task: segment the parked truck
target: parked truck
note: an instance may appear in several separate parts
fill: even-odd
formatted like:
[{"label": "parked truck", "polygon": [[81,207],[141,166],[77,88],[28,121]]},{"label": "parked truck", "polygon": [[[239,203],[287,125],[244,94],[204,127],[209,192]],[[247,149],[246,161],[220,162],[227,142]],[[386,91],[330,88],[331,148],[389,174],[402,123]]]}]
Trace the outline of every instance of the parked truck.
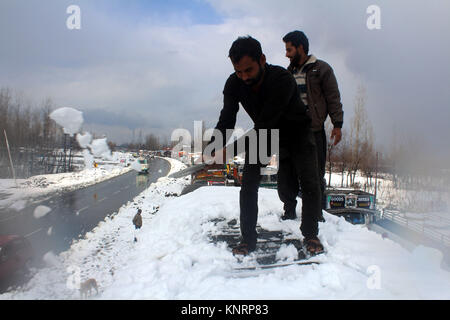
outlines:
[{"label": "parked truck", "polygon": [[326,204],[324,210],[331,214],[344,217],[349,222],[353,224],[363,224],[367,225],[376,221],[378,214],[376,207],[376,200],[375,195],[361,190],[349,189],[339,188],[341,189],[333,188],[327,188],[325,192]]}]

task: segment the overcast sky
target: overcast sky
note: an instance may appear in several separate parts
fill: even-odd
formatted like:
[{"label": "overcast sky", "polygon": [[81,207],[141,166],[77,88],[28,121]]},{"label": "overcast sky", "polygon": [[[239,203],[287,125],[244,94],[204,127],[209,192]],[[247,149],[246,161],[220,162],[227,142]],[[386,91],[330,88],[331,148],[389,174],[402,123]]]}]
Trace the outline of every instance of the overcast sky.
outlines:
[{"label": "overcast sky", "polygon": [[[173,129],[182,127],[193,131],[193,120],[204,120],[207,127],[215,126],[222,104],[222,92],[225,81],[234,70],[227,56],[229,47],[238,36],[249,34],[260,41],[269,63],[288,66],[282,36],[293,30],[304,30],[310,41],[310,53],[332,65],[337,77],[345,111],[344,128],[350,125],[357,86],[362,84],[368,93],[366,106],[378,144],[388,145],[395,131],[433,149],[450,150],[450,36],[450,0],[419,1],[403,0],[326,0],[277,0],[167,0],[0,0],[0,86],[22,91],[32,100],[37,101],[50,97],[56,106],[76,108],[84,112],[85,126],[89,131],[107,135],[110,140],[120,143],[131,139],[133,128],[137,139],[138,131],[170,135]],[[66,27],[67,7],[74,4],[81,8],[81,30],[70,30]],[[381,9],[381,29],[368,30],[366,22],[370,15],[366,11],[368,6],[375,4]],[[249,118],[242,109],[237,123],[244,128],[250,127]]]}]

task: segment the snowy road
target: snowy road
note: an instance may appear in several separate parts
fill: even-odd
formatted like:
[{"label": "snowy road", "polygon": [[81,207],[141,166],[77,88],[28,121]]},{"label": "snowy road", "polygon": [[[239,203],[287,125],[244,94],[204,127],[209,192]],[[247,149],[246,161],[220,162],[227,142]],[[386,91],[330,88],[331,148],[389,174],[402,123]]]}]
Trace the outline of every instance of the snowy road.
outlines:
[{"label": "snowy road", "polygon": [[78,239],[98,225],[105,217],[118,211],[120,207],[130,201],[159,178],[169,173],[170,165],[166,160],[158,158],[150,161],[150,171],[148,175],[140,175],[133,171],[97,184],[81,189],[54,195],[43,201],[33,203],[20,211],[10,210],[3,210],[0,219],[0,234],[21,234],[30,240],[36,252],[38,264],[43,255],[51,251],[56,254],[68,249],[74,239]]}]

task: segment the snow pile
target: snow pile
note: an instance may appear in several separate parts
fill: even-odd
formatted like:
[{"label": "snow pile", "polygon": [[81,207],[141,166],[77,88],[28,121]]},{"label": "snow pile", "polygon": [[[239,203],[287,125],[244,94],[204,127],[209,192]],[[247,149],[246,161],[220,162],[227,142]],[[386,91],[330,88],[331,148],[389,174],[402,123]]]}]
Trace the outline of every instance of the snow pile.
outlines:
[{"label": "snow pile", "polygon": [[[239,187],[204,187],[184,196],[176,197],[189,182],[189,178],[181,179],[161,178],[126,206],[100,224],[84,238],[74,243],[70,249],[56,257],[48,255],[49,266],[37,272],[33,279],[22,289],[1,295],[0,299],[79,299],[78,283],[89,278],[95,278],[100,288],[100,294],[91,299],[450,299],[450,273],[440,268],[442,254],[434,249],[419,246],[411,253],[392,241],[368,230],[364,226],[351,225],[343,219],[324,213],[326,223],[320,223],[320,238],[327,252],[314,258],[321,265],[293,266],[254,272],[236,272],[234,268],[246,265],[246,261],[239,263],[225,243],[210,243],[210,235],[219,232],[216,221],[239,219]],[[266,230],[281,230],[292,233],[294,237],[302,238],[299,228],[300,221],[281,221],[282,205],[275,190],[259,189],[259,225]],[[142,208],[143,228],[135,231],[131,221],[138,208]],[[293,256],[292,246],[282,246],[277,255],[280,260],[291,260]],[[173,172],[184,167],[171,159]]]}]

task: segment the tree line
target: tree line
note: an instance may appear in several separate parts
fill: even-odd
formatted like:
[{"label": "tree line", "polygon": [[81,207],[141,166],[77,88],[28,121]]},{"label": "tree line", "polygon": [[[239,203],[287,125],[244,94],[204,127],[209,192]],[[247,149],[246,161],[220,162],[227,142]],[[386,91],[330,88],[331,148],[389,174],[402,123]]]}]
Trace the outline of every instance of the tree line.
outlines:
[{"label": "tree line", "polygon": [[[22,93],[17,92],[9,88],[0,88],[0,178],[10,178],[14,176],[10,164],[6,142],[7,138],[15,171],[16,177],[25,178],[35,174],[42,174],[60,172],[57,167],[63,160],[66,165],[67,159],[66,155],[62,156],[63,150],[69,148],[75,151],[81,149],[75,138],[64,134],[63,129],[49,115],[58,108],[49,97],[38,103],[30,100]],[[168,145],[166,140],[153,134],[147,134],[144,141],[124,144],[120,148],[129,151],[136,151],[141,149],[150,150],[159,150]],[[118,147],[114,141],[107,141],[111,151],[115,151]]]},{"label": "tree line", "polygon": [[31,102],[26,100],[22,94],[13,94],[12,90],[7,88],[0,88],[0,124],[2,139],[1,148],[5,147],[5,141],[4,132],[6,132],[10,147],[34,148],[38,147],[47,148],[57,147],[61,144],[64,134],[62,130],[50,117],[51,112],[55,109],[51,99],[46,99],[38,106],[33,105]]},{"label": "tree line", "polygon": [[[406,189],[444,191],[450,191],[450,173],[449,166],[445,167],[445,161],[434,156],[422,147],[426,144],[416,137],[402,136],[395,130],[392,134],[392,139],[382,147],[375,144],[375,134],[366,109],[367,95],[365,88],[361,85],[357,90],[353,107],[353,115],[348,125],[343,125],[341,142],[337,146],[329,147],[327,162],[327,172],[330,178],[332,172],[341,174],[340,187],[356,187],[374,191],[376,175],[380,178],[391,180],[394,188],[399,189]],[[329,120],[326,125],[327,137],[331,135],[332,126]],[[355,181],[358,174],[366,178],[364,183]]]},{"label": "tree line", "polygon": [[[46,99],[39,104],[36,104],[26,99],[23,94],[16,93],[8,88],[0,88],[0,126],[2,138],[0,139],[2,148],[6,148],[4,133],[5,130],[8,138],[9,144],[12,148],[16,147],[27,148],[59,148],[64,146],[64,133],[61,127],[50,118],[50,114],[57,108],[50,98]],[[150,150],[159,150],[168,145],[167,140],[156,135],[150,133],[138,142],[132,142],[123,144],[120,146],[133,150],[143,149]],[[112,150],[117,147],[117,143],[111,141],[107,142]],[[79,145],[74,141],[73,148],[78,149]]]}]

